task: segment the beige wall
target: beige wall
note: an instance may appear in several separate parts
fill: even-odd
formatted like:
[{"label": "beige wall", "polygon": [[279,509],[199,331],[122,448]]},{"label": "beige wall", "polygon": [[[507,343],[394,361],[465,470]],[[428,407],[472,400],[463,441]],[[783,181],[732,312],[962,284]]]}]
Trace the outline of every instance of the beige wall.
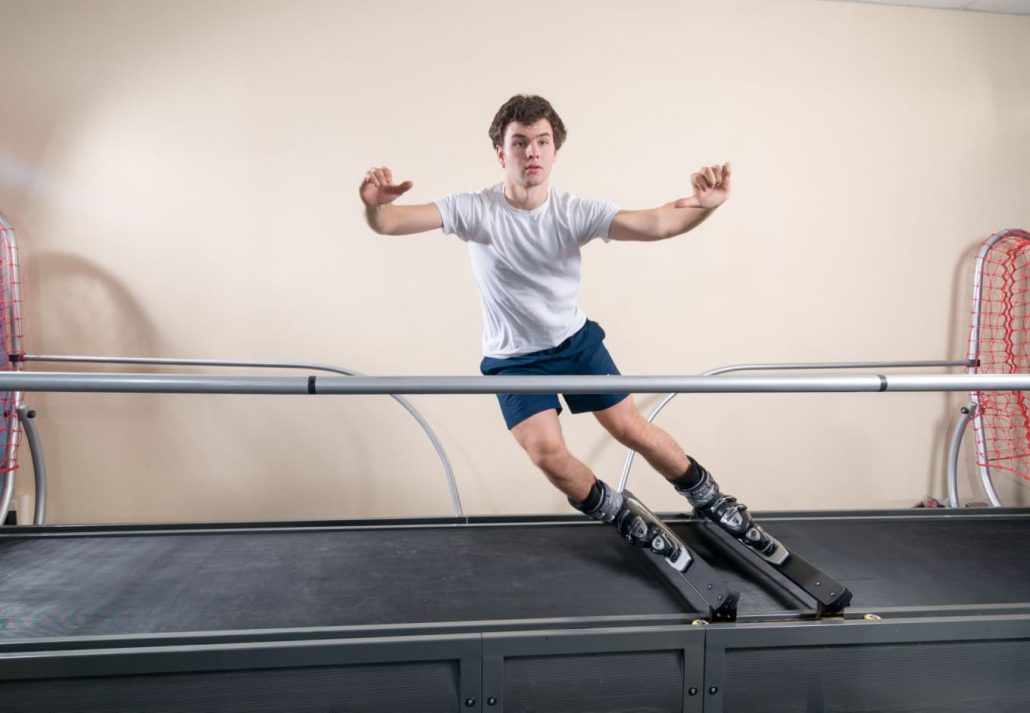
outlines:
[{"label": "beige wall", "polygon": [[[734,161],[736,195],[698,232],[658,245],[591,244],[586,250],[582,305],[609,333],[609,345],[626,374],[689,374],[736,362],[961,358],[964,350],[970,258],[981,238],[1000,228],[1030,226],[1030,59],[1030,18],[795,0],[552,2],[38,2],[0,0],[0,210],[15,224],[22,247],[25,329],[28,352],[319,361],[380,375],[477,374],[481,313],[463,245],[438,233],[408,238],[375,237],[363,223],[355,188],[366,167],[384,163],[415,183],[413,202],[483,186],[500,178],[485,132],[494,111],[513,92],[538,92],[552,99],[571,131],[553,175],[557,186],[631,207],[649,207],[687,193],[690,172],[703,162]],[[449,507],[440,464],[413,419],[387,398],[226,397],[32,394],[50,473],[50,519],[55,522],[284,518],[448,514]],[[928,493],[943,495],[944,451],[962,397],[937,394],[680,396],[660,422],[751,507],[762,509],[909,506]],[[492,397],[412,397],[437,430],[452,459],[467,511],[475,513],[566,512],[564,500],[537,474],[505,431]],[[625,455],[588,416],[562,418],[572,448],[605,479],[616,481]],[[657,510],[673,510],[683,503],[642,463],[634,470],[633,489]],[[1001,489],[1010,501],[1027,501],[1027,487],[1005,482]],[[974,493],[966,449],[963,493]]]}]

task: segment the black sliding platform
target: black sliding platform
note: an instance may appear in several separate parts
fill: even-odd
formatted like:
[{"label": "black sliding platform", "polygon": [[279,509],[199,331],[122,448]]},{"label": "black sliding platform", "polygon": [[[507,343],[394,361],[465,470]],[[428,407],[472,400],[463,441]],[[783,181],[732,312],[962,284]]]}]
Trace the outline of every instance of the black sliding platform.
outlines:
[{"label": "black sliding platform", "polygon": [[665,518],[671,530],[739,596],[735,621],[710,621],[673,569],[623,542],[611,528],[576,516],[165,526],[24,527],[0,529],[0,710],[6,713],[79,711],[362,712],[506,711],[619,712],[999,711],[1030,711],[1030,510],[989,510],[766,514],[757,518],[784,546],[850,589],[854,599],[843,613],[825,617],[819,602],[702,523],[682,517]]}]

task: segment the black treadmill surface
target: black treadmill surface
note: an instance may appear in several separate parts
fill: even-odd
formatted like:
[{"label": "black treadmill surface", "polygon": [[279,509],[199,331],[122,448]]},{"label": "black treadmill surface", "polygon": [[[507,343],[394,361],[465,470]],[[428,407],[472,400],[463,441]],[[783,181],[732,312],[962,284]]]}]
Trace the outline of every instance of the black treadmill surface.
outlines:
[{"label": "black treadmill surface", "polygon": [[1003,515],[937,516],[898,518],[862,517],[797,520],[769,518],[767,530],[781,540],[788,549],[795,551],[847,586],[853,593],[851,610],[897,607],[933,607],[1017,604],[1030,603],[1030,513],[1007,517]]},{"label": "black treadmill surface", "polygon": [[[257,529],[250,526],[152,531],[126,529],[38,530],[42,534],[0,534],[0,639],[148,634],[577,618],[667,617],[691,615],[690,608],[654,565],[605,526],[589,522],[557,521],[460,525],[368,528],[306,526]],[[854,591],[852,610],[869,611],[885,607],[956,606],[1025,603],[1030,592],[1030,517],[905,517],[870,514],[856,517],[767,517],[766,528],[793,550]],[[673,527],[741,594],[740,615],[784,615],[803,607],[730,555],[704,543],[697,522],[678,522]]]},{"label": "black treadmill surface", "polygon": [[603,617],[682,613],[684,607],[677,592],[655,572],[655,568],[612,533],[590,526],[538,525],[530,526],[450,527],[293,531],[130,534],[0,539],[0,638],[402,624],[564,617]]}]

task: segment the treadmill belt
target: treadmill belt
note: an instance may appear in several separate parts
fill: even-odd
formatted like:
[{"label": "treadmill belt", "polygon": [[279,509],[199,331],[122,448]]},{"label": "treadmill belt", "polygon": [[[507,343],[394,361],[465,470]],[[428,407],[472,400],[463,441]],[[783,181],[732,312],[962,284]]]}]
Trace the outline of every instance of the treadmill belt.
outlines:
[{"label": "treadmill belt", "polygon": [[[628,546],[608,525],[560,520],[362,527],[317,525],[146,530],[118,528],[0,535],[0,639],[354,627],[475,624],[555,619],[558,626],[626,625],[644,619],[677,623],[697,614],[674,585],[679,575]],[[904,516],[881,514],[848,516],[768,516],[760,519],[772,535],[854,592],[852,612],[893,608],[923,610],[1000,605],[1025,607],[1030,585],[1030,517]],[[706,539],[701,522],[672,520],[672,528],[740,595],[739,616],[755,621],[811,617],[811,603],[796,598],[723,544]]]},{"label": "treadmill belt", "polygon": [[843,519],[766,520],[767,530],[787,547],[817,565],[829,575],[846,584],[855,596],[850,609],[870,609],[892,607],[923,607],[1024,604],[1030,596],[1030,519],[934,517],[909,519],[856,517]]},{"label": "treadmill belt", "polygon": [[399,624],[493,620],[683,614],[685,604],[665,578],[655,576],[655,568],[612,532],[588,525],[557,525],[330,530],[313,531],[168,533],[0,539],[0,638]]}]

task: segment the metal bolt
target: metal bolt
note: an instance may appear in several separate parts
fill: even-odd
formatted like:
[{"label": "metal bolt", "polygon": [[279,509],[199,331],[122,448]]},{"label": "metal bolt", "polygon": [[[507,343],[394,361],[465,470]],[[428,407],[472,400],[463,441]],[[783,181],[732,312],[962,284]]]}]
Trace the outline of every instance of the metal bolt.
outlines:
[{"label": "metal bolt", "polygon": [[815,584],[816,588],[817,587],[821,586],[821,581],[816,581]]},{"label": "metal bolt", "polygon": [[718,693],[718,688],[715,686],[713,686],[708,689],[709,694],[714,695]]},{"label": "metal bolt", "polygon": [[497,700],[495,697],[492,697],[488,698],[487,702],[489,706],[493,706],[497,704]]},{"label": "metal bolt", "polygon": [[465,702],[465,706],[470,708],[475,706],[476,702],[476,699],[472,698],[468,698]]},{"label": "metal bolt", "polygon": [[690,687],[687,693],[691,696],[696,696],[698,693],[698,688],[694,687]]},{"label": "metal bolt", "polygon": [[830,594],[831,597],[835,596],[836,593],[833,591],[831,591]]}]

